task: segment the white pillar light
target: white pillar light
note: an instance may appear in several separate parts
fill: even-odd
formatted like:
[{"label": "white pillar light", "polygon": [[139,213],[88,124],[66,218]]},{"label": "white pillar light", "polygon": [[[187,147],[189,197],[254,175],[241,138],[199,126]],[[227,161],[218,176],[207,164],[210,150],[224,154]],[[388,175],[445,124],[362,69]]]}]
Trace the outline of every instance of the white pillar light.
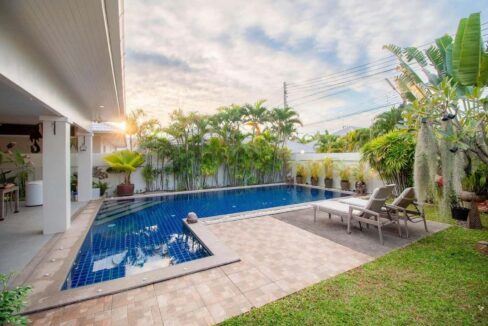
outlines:
[{"label": "white pillar light", "polygon": [[84,134],[78,134],[78,197],[78,201],[84,202],[92,199],[92,190],[93,168],[93,159],[92,150],[93,138],[91,133]]},{"label": "white pillar light", "polygon": [[66,118],[58,117],[44,116],[40,118],[43,124],[42,174],[43,178],[43,220],[44,224],[43,233],[48,234],[63,232],[69,228],[71,220],[70,179],[70,123]]}]

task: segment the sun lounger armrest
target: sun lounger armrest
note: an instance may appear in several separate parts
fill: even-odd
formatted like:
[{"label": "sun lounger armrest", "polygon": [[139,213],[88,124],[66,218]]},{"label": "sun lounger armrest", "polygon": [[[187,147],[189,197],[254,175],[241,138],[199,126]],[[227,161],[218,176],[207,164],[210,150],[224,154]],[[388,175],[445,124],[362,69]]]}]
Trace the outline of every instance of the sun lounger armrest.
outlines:
[{"label": "sun lounger armrest", "polygon": [[394,211],[400,211],[404,213],[407,211],[405,208],[390,204],[385,204],[385,206],[386,208],[391,210]]},{"label": "sun lounger armrest", "polygon": [[351,205],[349,207],[349,214],[350,214],[354,213],[352,212],[357,210],[358,211],[369,214],[375,216],[379,216],[379,213],[365,208],[363,207]]}]

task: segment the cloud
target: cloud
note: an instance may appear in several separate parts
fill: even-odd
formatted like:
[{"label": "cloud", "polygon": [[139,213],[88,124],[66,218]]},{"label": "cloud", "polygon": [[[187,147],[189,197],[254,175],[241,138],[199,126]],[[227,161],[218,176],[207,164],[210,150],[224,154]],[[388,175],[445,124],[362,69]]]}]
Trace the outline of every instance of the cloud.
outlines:
[{"label": "cloud", "polygon": [[[125,1],[126,86],[127,109],[143,108],[166,124],[168,113],[177,108],[205,113],[214,113],[216,108],[233,103],[253,102],[264,97],[270,106],[283,105],[283,81],[289,82],[289,102],[301,115],[303,122],[317,121],[371,107],[385,101],[385,94],[392,91],[383,78],[394,76],[395,72],[385,73],[351,85],[346,89],[332,85],[357,78],[360,73],[372,74],[381,70],[386,61],[376,61],[388,55],[381,47],[389,42],[404,46],[423,44],[447,32],[454,32],[459,18],[481,9],[481,3],[460,1],[387,0],[379,2],[352,0],[328,1],[314,0],[304,1],[262,1],[258,0],[236,1],[213,0],[215,1]],[[327,75],[369,62],[378,62],[368,68],[312,81],[298,82]],[[337,129],[343,122],[335,120],[309,126],[309,130]],[[348,118],[353,125],[368,124],[370,119],[362,116]],[[346,92],[333,95],[339,89]]]},{"label": "cloud", "polygon": [[190,66],[185,62],[181,60],[173,58],[169,58],[162,54],[153,52],[145,52],[132,50],[126,51],[126,60],[130,65],[132,61],[133,62],[140,62],[148,64],[155,64],[164,68],[174,67],[179,68],[186,70],[190,70]]}]

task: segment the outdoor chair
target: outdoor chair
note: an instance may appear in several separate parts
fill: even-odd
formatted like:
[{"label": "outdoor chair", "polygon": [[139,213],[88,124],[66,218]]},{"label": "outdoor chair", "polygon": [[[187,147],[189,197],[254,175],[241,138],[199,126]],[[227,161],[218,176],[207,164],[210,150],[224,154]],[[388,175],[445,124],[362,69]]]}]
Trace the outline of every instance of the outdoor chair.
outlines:
[{"label": "outdoor chair", "polygon": [[401,237],[401,230],[397,215],[390,215],[389,209],[385,209],[385,203],[386,201],[393,191],[394,185],[388,185],[375,189],[366,204],[362,206],[354,205],[332,200],[328,200],[316,202],[313,203],[314,211],[314,223],[316,220],[318,211],[329,213],[329,218],[334,215],[347,219],[347,233],[351,234],[351,224],[353,220],[357,220],[362,231],[362,223],[378,227],[380,244],[384,244],[382,229],[384,226],[395,223],[398,225],[398,232]]},{"label": "outdoor chair", "polygon": [[[416,200],[415,191],[413,187],[409,187],[404,190],[391,204],[386,204],[385,206],[390,212],[390,214],[397,215],[399,220],[403,220],[407,238],[409,237],[408,222],[416,223],[423,222],[424,224],[425,231],[428,232],[427,225],[423,208],[418,204]],[[363,207],[367,204],[368,200],[364,199],[354,198],[347,198],[349,199],[340,200],[340,202],[347,204]]]}]

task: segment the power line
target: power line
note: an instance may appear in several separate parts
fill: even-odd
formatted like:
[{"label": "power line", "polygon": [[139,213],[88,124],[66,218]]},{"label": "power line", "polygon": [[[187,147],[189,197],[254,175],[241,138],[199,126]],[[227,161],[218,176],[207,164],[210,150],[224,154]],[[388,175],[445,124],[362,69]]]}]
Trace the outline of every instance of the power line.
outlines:
[{"label": "power line", "polygon": [[299,92],[302,91],[306,91],[310,89],[319,88],[326,86],[333,82],[343,79],[352,77],[356,77],[378,70],[395,67],[397,66],[396,59],[391,61],[392,62],[385,65],[375,66],[374,68],[373,66],[366,68],[368,69],[361,68],[361,70],[354,71],[346,73],[340,76],[331,76],[330,78],[326,78],[320,83],[309,85],[302,85],[293,87],[289,85],[289,89]]},{"label": "power line", "polygon": [[[303,102],[296,104],[292,104],[292,106],[299,106],[312,103],[330,97],[340,94],[348,92],[353,91],[352,89],[348,88],[341,87],[342,89],[338,91],[331,93],[326,94],[322,96]],[[361,84],[367,81],[368,81],[372,83],[385,80],[383,75],[381,78],[377,79],[371,81],[366,79],[356,84]],[[291,102],[293,101],[288,101]]]},{"label": "power line", "polygon": [[330,78],[330,77],[334,77],[346,74],[350,74],[355,72],[355,70],[367,70],[368,66],[376,66],[380,64],[385,64],[385,62],[377,63],[379,61],[396,61],[396,57],[394,55],[390,55],[390,56],[364,64],[353,67],[333,73],[319,77],[312,78],[308,80],[306,80],[299,82],[290,82],[288,83],[290,87],[296,87],[294,88],[310,86],[307,83],[315,83],[322,82]]},{"label": "power line", "polygon": [[383,108],[390,107],[401,104],[403,102],[394,102],[396,103],[391,103],[378,106],[377,106],[363,110],[352,112],[353,113],[346,114],[339,116],[331,118],[333,119],[328,119],[314,122],[307,124],[305,124],[301,127],[305,127],[322,123],[327,122],[339,120],[345,118],[356,115],[369,112],[373,112]]},{"label": "power line", "polygon": [[325,91],[338,88],[343,87],[354,84],[354,82],[360,81],[366,79],[396,70],[396,68],[392,68],[392,69],[383,70],[369,75],[361,76],[357,78],[347,80],[337,83],[328,85],[326,88],[322,89],[319,91],[290,100],[294,100],[294,101],[302,99],[321,94]]},{"label": "power line", "polygon": [[[319,83],[324,81],[324,80],[333,76],[337,76],[348,72],[354,70],[360,69],[364,69],[373,64],[378,62],[385,61],[396,60],[396,55],[389,55],[389,56],[378,59],[371,62],[360,65],[353,67],[334,73],[327,75],[303,80],[294,82],[288,82],[287,84],[291,87],[298,87],[301,83],[304,88],[306,83]],[[419,49],[431,45],[435,43],[435,41],[432,41],[415,47]],[[484,25],[488,23],[487,21],[480,25]],[[453,36],[453,32],[449,35]]]}]

